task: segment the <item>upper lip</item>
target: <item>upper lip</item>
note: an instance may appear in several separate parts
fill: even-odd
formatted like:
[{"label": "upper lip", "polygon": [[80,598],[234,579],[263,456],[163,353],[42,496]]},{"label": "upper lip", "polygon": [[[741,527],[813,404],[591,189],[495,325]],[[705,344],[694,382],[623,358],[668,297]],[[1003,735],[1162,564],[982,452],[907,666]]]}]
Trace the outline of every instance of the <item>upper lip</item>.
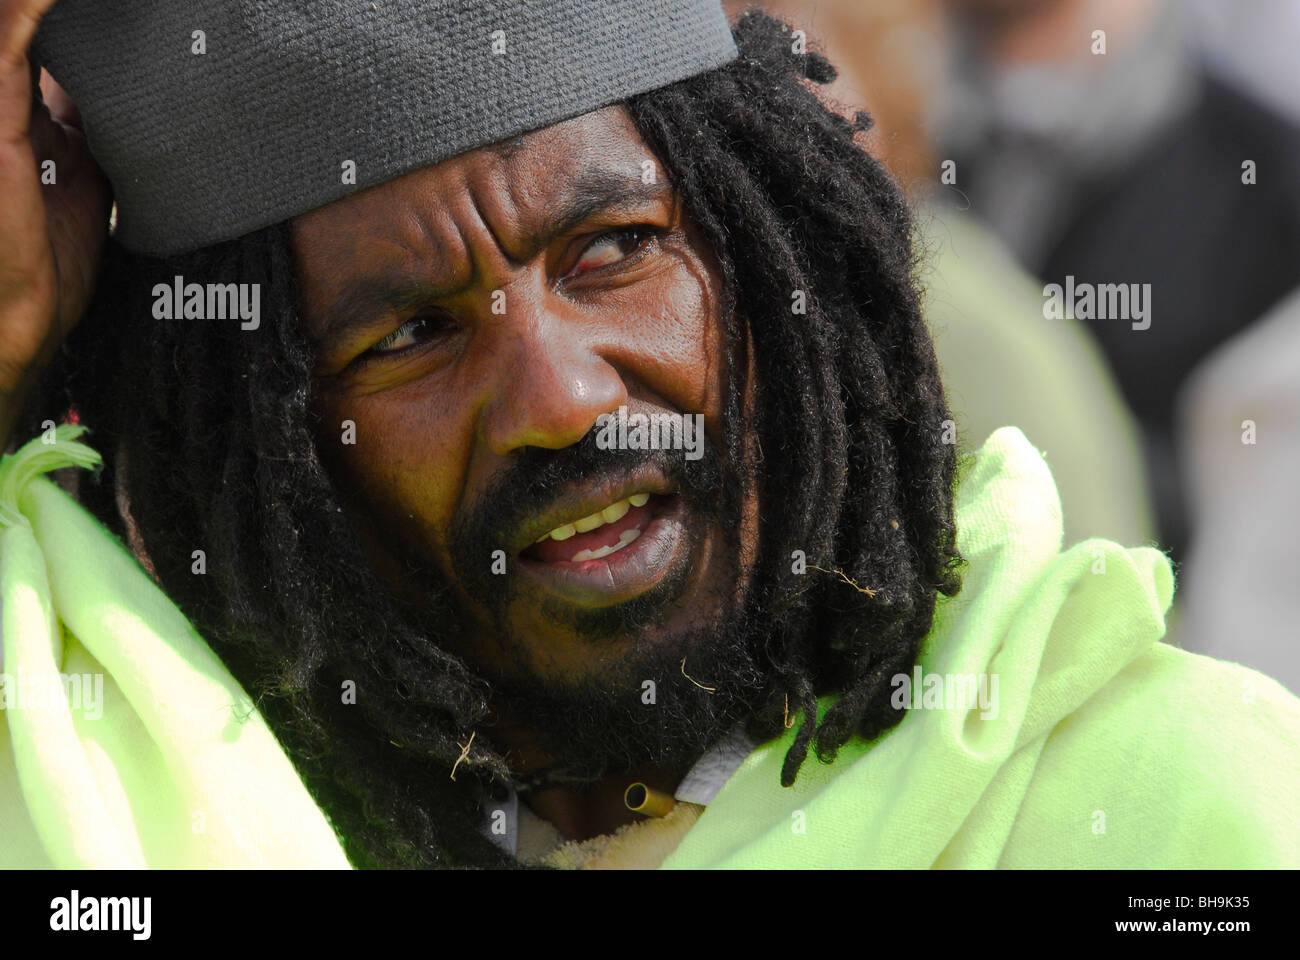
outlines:
[{"label": "upper lip", "polygon": [[662,495],[676,493],[676,487],[652,466],[619,478],[610,478],[604,482],[565,494],[551,503],[546,510],[536,514],[520,527],[518,540],[513,546],[511,555],[518,555],[552,530],[595,513],[605,507],[638,492]]}]

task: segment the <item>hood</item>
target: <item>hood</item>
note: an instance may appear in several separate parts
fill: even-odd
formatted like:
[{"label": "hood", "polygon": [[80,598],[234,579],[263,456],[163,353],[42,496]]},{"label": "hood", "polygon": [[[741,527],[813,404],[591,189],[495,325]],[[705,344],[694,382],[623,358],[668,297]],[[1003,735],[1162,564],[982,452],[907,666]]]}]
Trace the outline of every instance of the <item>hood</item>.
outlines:
[{"label": "hood", "polygon": [[[1107,540],[1085,540],[1062,553],[1062,509],[1048,465],[1018,428],[995,430],[978,452],[962,460],[955,503],[959,550],[968,562],[960,594],[940,600],[913,675],[896,687],[895,696],[912,704],[902,722],[873,741],[851,740],[828,766],[811,754],[793,788],[779,787],[781,764],[798,728],[754,751],[728,782],[663,867],[911,867],[996,865],[1012,830],[1048,734],[1162,638],[1174,588],[1172,568],[1164,553],[1149,547],[1126,548]],[[835,700],[829,696],[821,701],[822,714]]]}]

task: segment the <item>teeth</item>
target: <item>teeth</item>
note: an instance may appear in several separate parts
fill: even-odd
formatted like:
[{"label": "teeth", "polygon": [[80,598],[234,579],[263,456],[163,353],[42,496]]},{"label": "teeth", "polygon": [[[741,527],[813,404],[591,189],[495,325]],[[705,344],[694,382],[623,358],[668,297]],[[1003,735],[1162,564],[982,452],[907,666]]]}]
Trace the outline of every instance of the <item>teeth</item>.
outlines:
[{"label": "teeth", "polygon": [[614,503],[597,512],[573,522],[556,528],[541,536],[535,543],[540,543],[548,539],[559,541],[567,540],[576,534],[590,532],[605,524],[616,522],[624,517],[632,507],[643,507],[648,502],[650,495],[646,493],[637,493]]},{"label": "teeth", "polygon": [[604,546],[594,551],[587,549],[581,550],[571,558],[570,562],[581,562],[603,558],[625,547],[640,537],[641,531],[634,528],[622,532],[617,544]]}]

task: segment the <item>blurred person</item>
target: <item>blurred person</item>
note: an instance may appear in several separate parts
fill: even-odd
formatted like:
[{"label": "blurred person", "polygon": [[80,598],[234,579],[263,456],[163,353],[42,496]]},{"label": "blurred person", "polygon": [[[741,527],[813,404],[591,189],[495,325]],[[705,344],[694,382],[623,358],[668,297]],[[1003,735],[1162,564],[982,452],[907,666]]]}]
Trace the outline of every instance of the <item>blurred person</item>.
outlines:
[{"label": "blurred person", "polygon": [[1130,544],[1158,545],[1135,422],[1115,386],[1114,377],[1087,329],[1070,318],[1043,318],[1037,285],[978,221],[958,212],[930,207],[921,223],[924,250],[930,259],[922,274],[925,282],[925,311],[963,447],[1005,424],[1017,424],[1040,450],[1056,476],[1064,513],[1067,546],[1095,536]]},{"label": "blurred person", "polygon": [[1296,123],[1300,123],[1300,58],[1296,55],[1300,40],[1300,4],[1293,0],[1252,0],[1247,6],[1233,0],[1193,0],[1192,8],[1196,16],[1196,31],[1206,49],[1212,70],[1255,94]]},{"label": "blurred person", "polygon": [[1104,316],[1095,308],[1088,322],[1141,426],[1154,493],[1160,541],[1176,560],[1183,558],[1190,532],[1184,501],[1183,464],[1174,427],[1174,399],[1191,368],[1219,344],[1250,324],[1300,280],[1300,131],[1238,86],[1208,70],[1182,4],[1154,0],[949,0],[957,40],[951,75],[932,125],[941,157],[956,162],[956,186],[972,207],[1008,244],[1026,268],[1047,284],[1095,290],[1106,284],[1136,285],[1134,296],[1145,292],[1147,317]]},{"label": "blurred person", "polygon": [[927,138],[925,120],[942,74],[944,42],[941,3],[893,0],[781,0],[763,5],[806,31],[808,44],[823,44],[839,73],[822,95],[846,114],[860,104],[870,104],[873,124],[867,140],[917,203],[924,307],[958,429],[958,451],[968,451],[1001,425],[1017,424],[1051,464],[1063,504],[1066,545],[1097,535],[1128,544],[1155,543],[1155,529],[1137,429],[1106,362],[1086,326],[1072,318],[1045,319],[1037,283],[1006,252],[999,240],[970,215],[935,201],[938,165]]},{"label": "blurred person", "polygon": [[[1161,552],[1093,537],[1063,550],[1062,504],[1046,461],[1015,426],[998,429],[962,461],[916,283],[912,215],[895,183],[859,141],[868,121],[834,114],[809,88],[834,76],[824,56],[796,49],[789,26],[755,12],[730,29],[715,2],[628,4],[428,4],[204,3],[208,60],[158,39],[184,36],[195,9],[133,0],[0,0],[0,175],[13,201],[0,209],[0,425],[27,443],[0,464],[0,553],[4,670],[103,677],[102,716],[54,691],[40,709],[7,704],[0,744],[0,855],[7,866],[205,865],[814,867],[1291,866],[1300,862],[1295,832],[1300,702],[1266,676],[1161,644],[1175,580]],[[699,418],[698,453],[604,439],[629,406],[639,416]],[[26,49],[43,14],[33,52],[80,107],[85,137],[62,106],[35,103]],[[42,477],[53,468],[103,465],[73,500]],[[115,191],[118,224],[110,238],[101,167]],[[236,314],[204,308],[230,287],[239,294]],[[99,453],[86,446],[64,416],[93,425]],[[1248,712],[1232,694],[1248,678],[1259,692]],[[129,534],[148,575],[104,527]]]},{"label": "blurred person", "polygon": [[1185,649],[1257,668],[1300,692],[1300,612],[1291,579],[1293,546],[1300,540],[1300,520],[1295,511],[1297,478],[1300,474],[1300,293],[1298,289],[1256,324],[1223,345],[1190,373],[1178,401],[1179,424],[1188,458],[1190,491],[1196,530],[1182,578],[1182,598],[1172,635]]},{"label": "blurred person", "polygon": [[943,11],[939,0],[773,0],[763,3],[723,0],[729,16],[738,17],[746,8],[757,7],[781,16],[802,32],[802,42],[810,49],[823,49],[835,62],[836,78],[818,90],[820,97],[848,117],[869,103],[872,125],[864,140],[910,196],[923,196],[934,179],[934,158],[926,127],[927,105],[943,79],[945,56]]}]

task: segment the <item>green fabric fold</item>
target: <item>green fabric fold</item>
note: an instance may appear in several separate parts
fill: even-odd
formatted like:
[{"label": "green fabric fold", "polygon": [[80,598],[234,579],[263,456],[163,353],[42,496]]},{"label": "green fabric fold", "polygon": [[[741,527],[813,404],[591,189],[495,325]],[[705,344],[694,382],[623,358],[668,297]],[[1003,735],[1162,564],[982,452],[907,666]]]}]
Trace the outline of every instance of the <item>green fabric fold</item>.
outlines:
[{"label": "green fabric fold", "polygon": [[[997,677],[996,702],[940,697],[909,710],[901,723],[869,743],[854,738],[829,766],[810,757],[792,789],[779,786],[781,764],[798,727],[751,753],[662,868],[1158,868],[1299,867],[1300,855],[1300,701],[1278,683],[1248,668],[1186,652],[1161,642],[1175,586],[1170,561],[1158,550],[1090,538],[1064,551],[1060,501],[1045,460],[1016,427],[995,430],[966,467],[955,498],[959,548],[969,562],[960,595],[941,599],[919,661],[922,678],[986,677],[986,691]],[[820,701],[823,716],[835,698]]]},{"label": "green fabric fold", "polygon": [[85,428],[62,425],[49,443],[40,437],[0,463],[0,596],[3,607],[4,708],[0,723],[0,867],[106,868],[279,867],[347,868],[349,864],[334,833],[250,699],[186,619],[117,540],[71,498],[41,474],[65,466],[93,467],[98,454],[75,440]]}]

